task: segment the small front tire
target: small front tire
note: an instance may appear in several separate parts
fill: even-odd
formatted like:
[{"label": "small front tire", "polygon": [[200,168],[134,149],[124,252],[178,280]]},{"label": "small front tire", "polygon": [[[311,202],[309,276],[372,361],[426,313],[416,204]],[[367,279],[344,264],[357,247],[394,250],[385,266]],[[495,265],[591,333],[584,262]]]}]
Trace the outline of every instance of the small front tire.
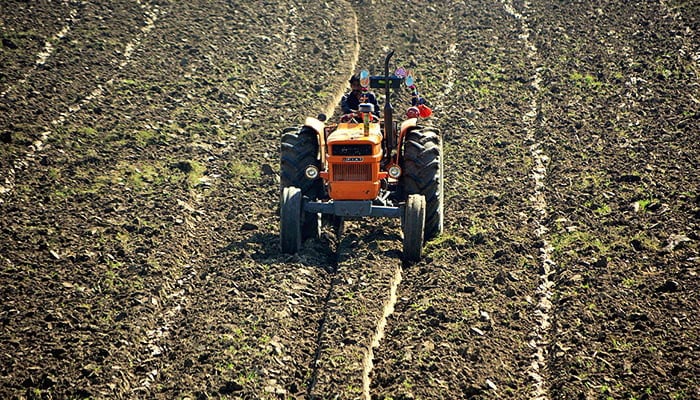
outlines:
[{"label": "small front tire", "polygon": [[283,188],[282,198],[280,208],[280,245],[282,252],[292,254],[296,253],[301,248],[302,234],[301,230],[302,226],[302,194],[300,189],[292,186]]},{"label": "small front tire", "polygon": [[422,254],[422,249],[424,238],[424,234],[426,211],[426,202],[424,195],[413,194],[408,196],[405,209],[403,228],[403,250],[405,262],[415,262],[420,261]]}]

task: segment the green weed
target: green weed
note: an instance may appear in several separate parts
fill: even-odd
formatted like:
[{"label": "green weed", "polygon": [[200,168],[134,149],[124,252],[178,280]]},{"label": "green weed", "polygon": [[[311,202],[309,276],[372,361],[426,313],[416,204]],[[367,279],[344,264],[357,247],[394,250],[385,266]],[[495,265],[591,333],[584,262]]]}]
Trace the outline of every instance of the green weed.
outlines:
[{"label": "green weed", "polygon": [[563,232],[557,235],[554,235],[552,239],[552,245],[556,254],[563,254],[568,251],[574,250],[578,247],[590,246],[597,250],[599,254],[603,255],[607,253],[608,247],[601,240],[590,233],[582,231],[575,231],[571,232]]},{"label": "green weed", "polygon": [[89,127],[79,127],[73,132],[75,133],[86,136],[91,137],[96,137],[98,133],[96,129]]},{"label": "green weed", "polygon": [[159,174],[156,166],[145,164],[138,165],[128,165],[129,174],[127,178],[127,181],[130,186],[137,189],[142,189],[148,185],[159,181]]},{"label": "green weed", "polygon": [[150,145],[164,145],[168,143],[167,136],[163,134],[149,130],[140,130],[134,133],[134,138],[138,146],[144,147]]},{"label": "green weed", "polygon": [[236,160],[231,162],[228,166],[228,170],[231,177],[236,184],[241,180],[249,180],[256,179],[260,178],[260,171],[257,165],[255,165]]},{"label": "green weed", "polygon": [[584,75],[578,72],[572,72],[569,77],[574,83],[578,87],[582,89],[590,89],[597,90],[603,87],[603,83],[599,81],[596,77],[590,74],[586,74]]},{"label": "green weed", "polygon": [[613,347],[614,350],[621,352],[627,351],[631,349],[632,348],[632,344],[628,342],[614,338],[611,338],[611,343]]},{"label": "green weed", "polygon": [[636,203],[636,208],[641,212],[647,212],[649,206],[656,203],[658,201],[651,196],[648,197],[640,200],[639,199]]},{"label": "green weed", "polygon": [[606,204],[603,205],[598,207],[593,211],[593,212],[598,215],[602,216],[610,214],[611,212],[610,206]]},{"label": "green weed", "polygon": [[443,234],[427,242],[425,246],[425,253],[435,258],[443,258],[453,254],[453,246],[463,246],[468,242],[464,237],[446,233]]}]

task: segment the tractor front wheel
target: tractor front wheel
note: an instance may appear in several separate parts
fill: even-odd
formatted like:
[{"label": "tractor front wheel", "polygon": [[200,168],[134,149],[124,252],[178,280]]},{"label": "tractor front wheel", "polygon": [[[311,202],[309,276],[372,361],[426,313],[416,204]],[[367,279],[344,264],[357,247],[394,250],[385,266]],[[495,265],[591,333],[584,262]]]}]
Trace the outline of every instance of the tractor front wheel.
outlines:
[{"label": "tractor front wheel", "polygon": [[405,262],[416,262],[421,260],[426,216],[426,201],[423,195],[414,194],[409,196],[406,203],[403,224],[403,250]]},{"label": "tractor front wheel", "polygon": [[302,235],[301,231],[302,223],[302,194],[300,189],[292,186],[283,188],[282,197],[280,207],[280,244],[282,252],[293,254],[297,252],[301,247]]}]

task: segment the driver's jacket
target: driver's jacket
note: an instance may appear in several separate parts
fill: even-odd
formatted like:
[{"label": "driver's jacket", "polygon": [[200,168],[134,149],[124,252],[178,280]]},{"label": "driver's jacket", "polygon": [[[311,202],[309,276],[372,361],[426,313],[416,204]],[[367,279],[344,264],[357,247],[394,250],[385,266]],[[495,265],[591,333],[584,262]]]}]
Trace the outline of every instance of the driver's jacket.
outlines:
[{"label": "driver's jacket", "polygon": [[[357,96],[356,93],[351,91],[343,96],[341,102],[341,107],[344,114],[348,114],[354,112],[356,112],[359,108],[360,101]],[[374,94],[370,92],[366,92],[362,94],[367,96],[367,100],[366,102],[374,105],[374,109],[373,114],[379,117],[379,107],[376,98]]]}]

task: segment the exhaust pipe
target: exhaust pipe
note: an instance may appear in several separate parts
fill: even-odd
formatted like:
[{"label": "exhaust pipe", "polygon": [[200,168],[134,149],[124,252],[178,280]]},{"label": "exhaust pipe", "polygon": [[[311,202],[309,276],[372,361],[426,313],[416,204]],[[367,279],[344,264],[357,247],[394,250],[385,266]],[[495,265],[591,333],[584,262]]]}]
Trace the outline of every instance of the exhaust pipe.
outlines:
[{"label": "exhaust pipe", "polygon": [[393,149],[396,145],[395,140],[395,133],[393,127],[393,109],[390,102],[390,88],[389,69],[389,61],[394,53],[394,49],[386,55],[385,60],[385,67],[384,71],[385,81],[385,94],[384,117],[384,127],[385,135],[388,135],[387,139],[389,144],[389,149]]}]

